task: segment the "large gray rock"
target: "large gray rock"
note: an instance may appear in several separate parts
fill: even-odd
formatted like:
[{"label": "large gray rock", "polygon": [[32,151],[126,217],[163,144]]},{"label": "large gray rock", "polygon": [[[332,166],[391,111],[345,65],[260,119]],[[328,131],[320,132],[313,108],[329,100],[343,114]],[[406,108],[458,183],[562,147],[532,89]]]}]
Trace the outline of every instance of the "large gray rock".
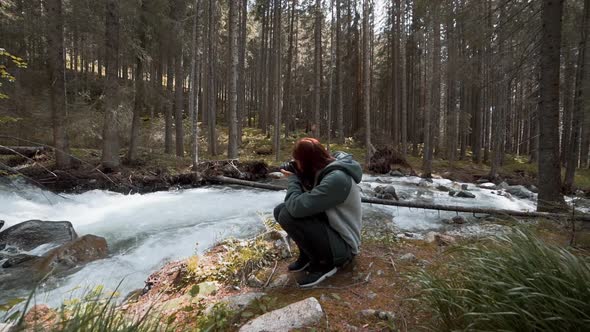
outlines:
[{"label": "large gray rock", "polygon": [[521,185],[517,185],[515,186],[511,186],[506,189],[505,190],[513,196],[520,198],[527,199],[533,198],[534,197],[534,193],[529,190],[525,187]]},{"label": "large gray rock", "polygon": [[321,321],[324,315],[322,308],[318,300],[313,296],[302,301],[294,303],[280,309],[269,312],[252,320],[240,328],[239,332],[258,332],[267,331],[272,332],[285,332],[316,324]]},{"label": "large gray rock", "polygon": [[26,251],[31,250],[41,245],[49,243],[62,244],[68,243],[78,237],[71,223],[67,221],[51,221],[29,220],[10,227],[0,232],[0,244],[4,244],[14,246]]}]

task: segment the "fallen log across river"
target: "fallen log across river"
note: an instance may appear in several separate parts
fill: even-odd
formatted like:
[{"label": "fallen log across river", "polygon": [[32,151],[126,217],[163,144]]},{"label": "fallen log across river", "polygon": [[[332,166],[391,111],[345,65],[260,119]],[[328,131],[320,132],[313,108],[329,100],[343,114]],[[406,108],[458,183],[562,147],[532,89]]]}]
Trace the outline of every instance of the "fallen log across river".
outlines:
[{"label": "fallen log across river", "polygon": [[[500,216],[507,216],[527,218],[541,218],[565,220],[567,219],[579,221],[590,222],[590,215],[584,214],[578,212],[574,213],[557,213],[529,211],[520,211],[500,209],[495,209],[459,206],[430,204],[402,201],[397,201],[365,197],[361,197],[363,203],[402,207],[421,209],[425,209],[441,211],[447,211],[478,214],[484,214]],[[241,185],[255,188],[278,191],[287,189],[284,187],[270,184],[237,179],[223,176],[215,176],[206,178],[211,182],[217,182],[227,184]]]}]

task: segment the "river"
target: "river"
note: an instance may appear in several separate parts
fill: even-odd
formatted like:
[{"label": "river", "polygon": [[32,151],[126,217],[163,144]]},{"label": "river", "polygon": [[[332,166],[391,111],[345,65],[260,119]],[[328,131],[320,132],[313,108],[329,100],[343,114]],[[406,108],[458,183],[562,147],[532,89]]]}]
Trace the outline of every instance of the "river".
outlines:
[{"label": "river", "polygon": [[[142,286],[147,276],[168,261],[179,259],[204,251],[217,241],[231,236],[244,238],[252,236],[263,229],[262,216],[270,216],[274,206],[282,202],[285,193],[232,187],[213,187],[129,195],[96,190],[80,194],[57,195],[24,185],[19,184],[10,189],[0,191],[0,219],[6,221],[4,229],[16,223],[31,219],[71,221],[79,235],[93,234],[105,237],[109,245],[110,253],[108,258],[88,264],[67,277],[52,280],[41,285],[36,297],[36,302],[57,305],[65,299],[78,296],[85,291],[97,285],[103,285],[105,289],[112,290],[122,281],[117,290],[123,295]],[[416,177],[375,177],[366,175],[361,186],[364,194],[369,195],[375,187],[385,182],[394,185],[399,195],[409,200],[432,203],[519,210],[535,210],[534,200],[510,198],[498,195],[493,191],[481,189],[472,184],[467,184],[475,199],[450,197],[447,193],[435,189],[436,185],[457,186],[461,185],[445,179],[438,179],[429,187],[418,187],[421,179]],[[452,212],[442,212],[392,207],[364,205],[365,213],[369,215],[376,212],[386,216],[400,231],[421,233],[446,227],[440,220],[457,215]],[[25,283],[21,289],[0,289],[0,301],[28,294],[33,286]],[[467,224],[460,227],[479,227]]]}]

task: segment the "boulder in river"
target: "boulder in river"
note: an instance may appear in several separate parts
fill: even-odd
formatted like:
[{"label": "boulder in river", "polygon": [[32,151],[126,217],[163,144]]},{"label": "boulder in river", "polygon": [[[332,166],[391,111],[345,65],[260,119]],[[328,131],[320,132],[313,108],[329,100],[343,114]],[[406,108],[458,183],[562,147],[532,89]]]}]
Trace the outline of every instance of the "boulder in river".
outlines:
[{"label": "boulder in river", "polygon": [[437,190],[445,192],[449,192],[452,190],[448,187],[443,185],[438,185],[436,188]]},{"label": "boulder in river", "polygon": [[390,176],[395,177],[404,177],[405,175],[405,174],[398,170],[392,170],[389,174]]},{"label": "boulder in river", "polygon": [[54,269],[57,271],[63,271],[100,259],[107,257],[108,253],[108,248],[106,240],[102,237],[91,235],[85,235],[73,241],[63,245],[50,251],[44,256],[34,263],[37,271],[42,272],[48,272]]},{"label": "boulder in river", "polygon": [[510,193],[511,195],[516,197],[525,199],[529,199],[534,197],[534,193],[529,190],[525,187],[521,185],[517,185],[515,186],[511,186],[506,189],[506,192]]},{"label": "boulder in river", "polygon": [[476,196],[472,193],[463,190],[457,193],[456,193],[455,197],[468,198],[476,198]]},{"label": "boulder in river", "polygon": [[49,243],[54,243],[60,245],[72,241],[78,237],[71,223],[67,221],[51,221],[29,220],[10,227],[0,232],[0,244],[4,244],[14,246],[26,251],[31,250],[41,245]]}]

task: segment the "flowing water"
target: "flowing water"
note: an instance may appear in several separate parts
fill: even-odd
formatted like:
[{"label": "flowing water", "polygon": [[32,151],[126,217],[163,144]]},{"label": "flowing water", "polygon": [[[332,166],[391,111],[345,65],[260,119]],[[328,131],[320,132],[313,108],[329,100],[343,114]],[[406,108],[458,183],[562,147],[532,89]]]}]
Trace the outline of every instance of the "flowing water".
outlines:
[{"label": "flowing water", "polygon": [[[219,240],[229,237],[250,237],[263,229],[262,216],[270,216],[274,206],[282,202],[285,193],[232,187],[211,187],[185,190],[126,195],[105,191],[91,191],[81,194],[59,196],[33,188],[19,185],[17,189],[0,191],[0,220],[6,220],[5,228],[28,219],[55,220],[66,220],[71,222],[79,235],[92,234],[105,237],[109,245],[110,253],[108,258],[88,264],[69,276],[51,281],[41,286],[36,299],[38,303],[57,305],[69,297],[77,297],[82,292],[96,285],[104,285],[106,290],[114,290],[121,281],[118,290],[123,295],[132,290],[142,287],[147,276],[168,261],[183,258],[203,251]],[[377,185],[393,184],[399,195],[409,200],[430,203],[521,210],[535,210],[535,204],[532,200],[503,197],[490,190],[479,189],[472,184],[468,184],[470,191],[476,195],[475,199],[449,197],[448,193],[435,190],[436,185],[454,185],[450,180],[437,180],[429,187],[419,187],[420,178],[414,177],[393,178],[365,176],[361,189],[368,196]],[[392,221],[400,231],[421,233],[447,226],[440,221],[457,213],[370,205],[364,204],[366,214],[377,213],[385,217],[386,222]],[[22,289],[0,290],[0,301],[28,294],[33,286],[24,283]],[[50,247],[36,248],[33,253],[40,255]],[[479,227],[474,224],[461,226],[467,230],[471,227]]]}]

